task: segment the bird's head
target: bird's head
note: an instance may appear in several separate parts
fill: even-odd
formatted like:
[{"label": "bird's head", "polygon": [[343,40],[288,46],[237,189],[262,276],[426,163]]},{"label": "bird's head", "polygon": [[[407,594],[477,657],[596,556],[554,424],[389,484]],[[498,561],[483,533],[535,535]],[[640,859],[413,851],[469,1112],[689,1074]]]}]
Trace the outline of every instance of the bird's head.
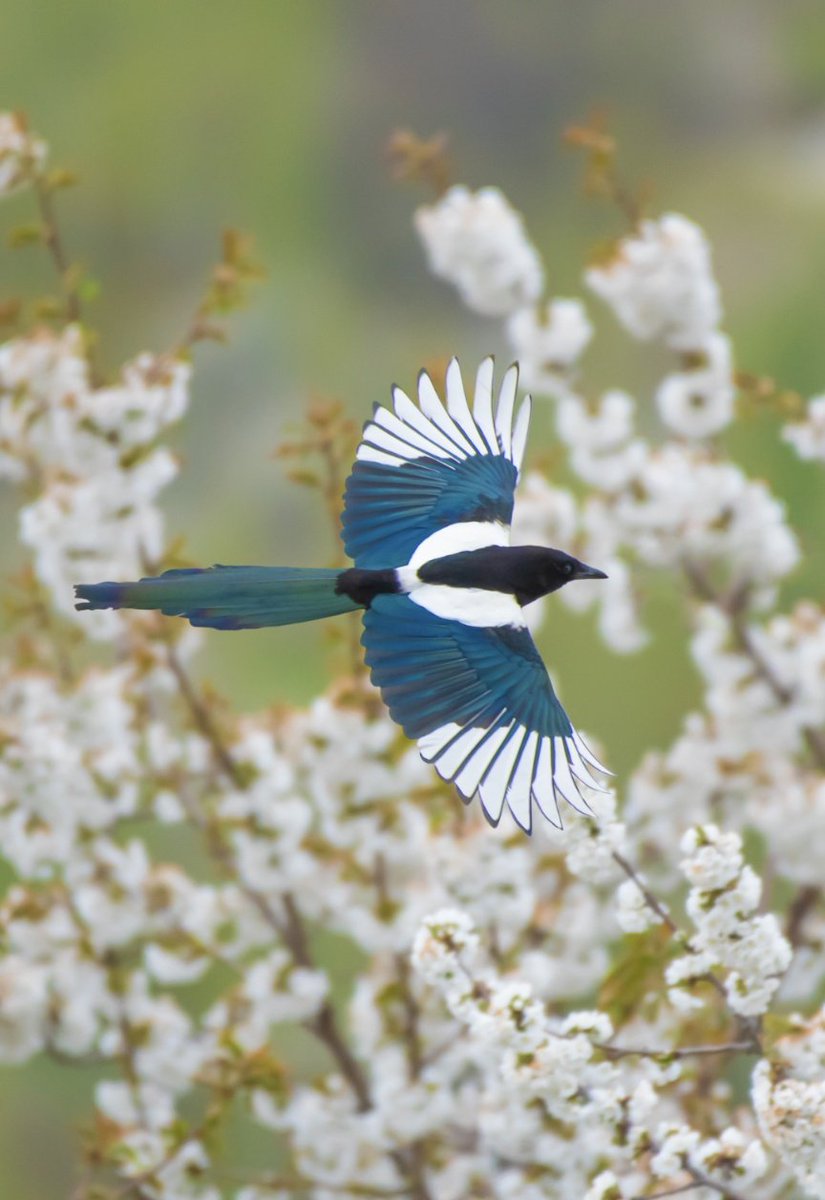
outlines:
[{"label": "bird's head", "polygon": [[550,548],[543,548],[543,552],[539,565],[539,582],[542,589],[540,594],[545,595],[555,591],[575,580],[608,578],[606,573],[588,565],[561,550]]}]

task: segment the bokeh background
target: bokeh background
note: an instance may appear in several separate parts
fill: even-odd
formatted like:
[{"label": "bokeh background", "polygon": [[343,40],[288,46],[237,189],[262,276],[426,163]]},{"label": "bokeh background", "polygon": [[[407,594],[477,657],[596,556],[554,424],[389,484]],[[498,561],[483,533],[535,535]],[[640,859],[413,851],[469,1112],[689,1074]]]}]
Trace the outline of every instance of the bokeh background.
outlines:
[{"label": "bokeh background", "polygon": [[[581,163],[561,145],[561,131],[599,105],[609,110],[627,177],[652,182],[655,210],[674,209],[695,218],[709,233],[739,367],[777,378],[805,395],[825,389],[825,10],[820,0],[581,0],[577,3],[503,4],[493,0],[236,0],[231,6],[195,0],[75,0],[70,4],[4,0],[0,8],[0,108],[21,108],[52,147],[52,160],[78,171],[81,185],[60,198],[66,241],[102,286],[88,317],[101,331],[102,359],[109,368],[144,348],[163,349],[184,332],[225,225],[252,232],[268,274],[248,311],[233,321],[231,344],[197,348],[193,411],[174,442],[186,465],[168,500],[169,531],[185,533],[193,561],[321,563],[332,554],[323,512],[311,496],[288,483],[270,451],[298,422],[310,393],[340,397],[360,420],[395,381],[410,386],[421,363],[454,352],[469,364],[491,351],[508,360],[500,326],[464,312],[453,293],[429,276],[409,218],[425,192],[391,182],[384,148],[395,127],[450,134],[458,178],[472,186],[497,183],[524,213],[532,237],[544,255],[553,294],[580,295],[580,268],[593,244],[621,230],[616,213],[580,194]],[[591,624],[556,607],[541,637],[566,699],[603,740],[621,775],[646,747],[668,743],[695,691],[684,645],[685,617],[666,581],[644,581],[654,639],[644,654],[618,660],[596,642]],[[45,1063],[0,1075],[0,1196],[21,1200],[64,1198],[90,1075]],[[324,685],[330,668],[320,626],[291,631],[208,636],[202,672],[241,706],[306,700]],[[825,590],[822,548],[825,482],[777,442],[777,419],[763,413],[742,424],[730,439],[750,471],[768,476],[789,504],[807,553],[786,598]],[[665,361],[621,336],[593,300],[598,333],[585,361],[589,383],[631,389],[653,426],[651,389]],[[0,247],[0,293],[52,287],[48,266],[34,250],[12,252]],[[552,413],[543,409],[534,424],[531,453],[553,448]],[[20,196],[0,210],[4,228],[30,219],[30,197]],[[14,506],[0,500],[5,559],[12,558]],[[637,719],[650,688],[662,695],[655,729]]]}]

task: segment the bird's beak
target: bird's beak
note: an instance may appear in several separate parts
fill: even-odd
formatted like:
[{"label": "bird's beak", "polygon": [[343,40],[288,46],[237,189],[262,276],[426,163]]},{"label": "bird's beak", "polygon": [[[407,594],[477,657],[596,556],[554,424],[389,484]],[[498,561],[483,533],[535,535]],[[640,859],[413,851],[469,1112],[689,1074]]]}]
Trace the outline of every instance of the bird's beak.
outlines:
[{"label": "bird's beak", "polygon": [[575,579],[603,579],[608,578],[606,573],[596,568],[581,563],[575,575]]}]

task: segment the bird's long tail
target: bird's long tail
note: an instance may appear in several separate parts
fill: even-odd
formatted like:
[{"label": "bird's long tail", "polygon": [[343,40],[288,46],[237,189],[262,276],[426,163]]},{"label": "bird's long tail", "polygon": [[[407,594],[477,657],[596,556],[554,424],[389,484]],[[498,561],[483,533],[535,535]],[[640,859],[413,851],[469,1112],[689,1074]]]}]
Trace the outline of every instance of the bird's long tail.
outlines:
[{"label": "bird's long tail", "polygon": [[80,609],[124,608],[158,610],[165,614],[186,617],[192,625],[228,630],[285,625],[356,611],[360,606],[347,596],[335,593],[340,570],[328,569],[217,565],[206,569],[175,569],[158,576],[125,583],[107,582],[75,585],[76,607]]}]

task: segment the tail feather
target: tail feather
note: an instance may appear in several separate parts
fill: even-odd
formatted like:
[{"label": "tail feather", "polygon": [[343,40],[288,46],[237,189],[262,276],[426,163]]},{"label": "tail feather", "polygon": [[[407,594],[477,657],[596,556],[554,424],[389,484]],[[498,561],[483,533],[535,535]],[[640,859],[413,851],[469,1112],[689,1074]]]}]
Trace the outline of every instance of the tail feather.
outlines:
[{"label": "tail feather", "polygon": [[340,571],[328,569],[217,565],[210,568],[173,569],[159,576],[126,583],[107,582],[75,585],[76,608],[80,610],[114,608],[157,610],[167,615],[186,617],[192,625],[227,630],[256,628],[292,624],[355,611],[360,607],[347,596],[337,594],[335,590]]}]

